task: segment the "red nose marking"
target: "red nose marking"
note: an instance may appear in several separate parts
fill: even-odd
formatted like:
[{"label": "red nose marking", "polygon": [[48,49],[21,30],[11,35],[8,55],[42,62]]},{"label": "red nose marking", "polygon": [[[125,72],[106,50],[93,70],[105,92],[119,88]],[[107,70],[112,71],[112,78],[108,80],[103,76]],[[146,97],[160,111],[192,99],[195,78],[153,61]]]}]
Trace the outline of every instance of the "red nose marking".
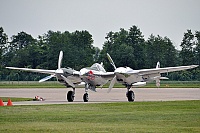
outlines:
[{"label": "red nose marking", "polygon": [[90,69],[89,74],[91,74],[92,76],[93,73]]},{"label": "red nose marking", "polygon": [[88,73],[88,78],[87,76],[88,80],[94,80],[95,78],[95,77],[94,73],[90,70]]}]

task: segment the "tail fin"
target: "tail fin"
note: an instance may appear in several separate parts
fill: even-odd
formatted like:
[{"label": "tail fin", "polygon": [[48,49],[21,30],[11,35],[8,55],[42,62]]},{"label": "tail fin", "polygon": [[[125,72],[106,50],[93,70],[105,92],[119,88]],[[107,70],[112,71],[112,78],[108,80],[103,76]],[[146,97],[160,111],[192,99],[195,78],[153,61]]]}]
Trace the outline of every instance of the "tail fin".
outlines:
[{"label": "tail fin", "polygon": [[156,67],[156,68],[160,68],[160,62],[158,60]]},{"label": "tail fin", "polygon": [[104,67],[104,65],[102,61],[100,65],[103,67]]}]

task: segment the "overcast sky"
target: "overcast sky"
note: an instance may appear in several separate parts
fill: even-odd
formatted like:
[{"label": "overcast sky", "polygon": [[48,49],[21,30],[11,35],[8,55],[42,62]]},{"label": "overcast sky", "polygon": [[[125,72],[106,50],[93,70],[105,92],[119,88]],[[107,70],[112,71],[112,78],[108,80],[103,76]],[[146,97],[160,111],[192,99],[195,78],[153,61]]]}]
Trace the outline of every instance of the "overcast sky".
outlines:
[{"label": "overcast sky", "polygon": [[146,39],[152,34],[170,38],[176,47],[180,44],[184,33],[187,29],[191,29],[194,33],[196,30],[200,31],[200,0],[0,0],[0,24],[4,29],[5,33],[10,37],[22,31],[32,35],[35,38],[45,33],[49,30],[62,32],[67,31],[73,32],[76,30],[87,30],[93,36],[94,44],[92,45],[102,48],[107,33],[111,31],[118,32],[122,28],[127,30],[134,25],[138,26]]}]

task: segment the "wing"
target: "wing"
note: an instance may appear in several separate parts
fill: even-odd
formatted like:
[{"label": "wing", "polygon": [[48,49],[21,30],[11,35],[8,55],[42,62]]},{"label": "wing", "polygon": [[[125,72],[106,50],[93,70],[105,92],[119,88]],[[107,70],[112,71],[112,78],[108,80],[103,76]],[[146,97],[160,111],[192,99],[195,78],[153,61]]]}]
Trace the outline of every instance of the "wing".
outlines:
[{"label": "wing", "polygon": [[[191,69],[199,66],[197,65],[188,65],[190,66],[185,66],[171,67],[160,68],[146,69],[137,70],[132,72],[133,74],[137,74],[136,73],[142,76],[145,75],[159,73],[166,73],[171,72],[184,70]],[[131,72],[130,73],[131,75]]]},{"label": "wing", "polygon": [[108,80],[111,80],[115,75],[115,73],[113,72],[94,72],[94,75],[97,76],[102,76],[100,77],[104,78]]},{"label": "wing", "polygon": [[5,67],[8,69],[19,70],[32,72],[41,73],[48,74],[52,75],[55,74],[55,70],[50,70],[40,69],[36,69],[24,68],[10,67]]}]

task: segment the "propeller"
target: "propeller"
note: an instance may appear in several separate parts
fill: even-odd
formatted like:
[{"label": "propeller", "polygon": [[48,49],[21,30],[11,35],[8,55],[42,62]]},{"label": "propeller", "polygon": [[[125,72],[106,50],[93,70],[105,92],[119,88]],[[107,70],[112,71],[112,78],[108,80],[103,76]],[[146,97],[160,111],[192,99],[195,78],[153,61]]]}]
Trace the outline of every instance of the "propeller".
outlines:
[{"label": "propeller", "polygon": [[115,75],[111,82],[109,86],[109,88],[107,92],[108,94],[112,89],[113,87],[116,82],[116,75]]},{"label": "propeller", "polygon": [[53,77],[57,77],[55,76],[60,75],[66,83],[73,87],[74,89],[75,87],[75,85],[68,79],[64,76],[64,73],[62,68],[61,68],[63,56],[63,51],[60,51],[58,62],[58,68],[56,71],[55,69],[55,73],[49,76],[42,78],[44,79],[39,80],[39,82],[43,82],[48,80],[52,78]]},{"label": "propeller", "polygon": [[62,64],[63,55],[63,51],[60,51],[58,62],[58,69],[60,69]]},{"label": "propeller", "polygon": [[[114,84],[115,84],[117,80],[116,75],[115,75],[111,81],[110,86],[109,84],[109,88],[107,92],[108,93],[111,91],[114,86]],[[113,66],[115,70],[117,69],[114,62],[109,54],[107,53],[108,60],[109,60],[111,65]]]},{"label": "propeller", "polygon": [[107,52],[108,61],[109,59],[110,63],[114,68],[116,71],[116,67],[114,63],[114,62],[109,54]]},{"label": "propeller", "polygon": [[55,75],[52,75],[45,77],[40,80],[39,79],[39,83],[46,81],[52,78],[53,77],[55,77]]}]

